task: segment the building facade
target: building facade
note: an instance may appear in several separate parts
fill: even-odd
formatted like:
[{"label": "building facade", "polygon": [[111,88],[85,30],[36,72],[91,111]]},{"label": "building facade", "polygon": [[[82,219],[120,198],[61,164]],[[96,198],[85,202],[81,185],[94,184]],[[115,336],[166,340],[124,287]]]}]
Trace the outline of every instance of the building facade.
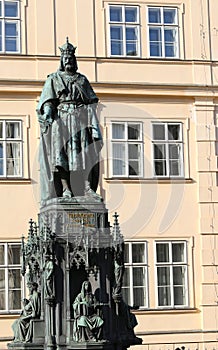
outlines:
[{"label": "building facade", "polygon": [[138,305],[136,334],[143,339],[142,349],[173,349],[184,346],[189,349],[218,349],[218,342],[218,227],[217,128],[218,106],[218,0],[45,0],[0,0],[0,188],[1,200],[0,257],[0,349],[6,349],[6,343],[12,339],[11,325],[21,310],[21,300],[25,293],[24,282],[20,276],[20,254],[21,236],[27,236],[29,218],[36,220],[40,208],[38,151],[39,143],[39,127],[36,114],[36,107],[46,76],[59,68],[59,48],[67,39],[77,47],[76,53],[80,72],[87,76],[99,98],[98,115],[104,139],[104,145],[101,155],[101,179],[98,191],[103,197],[113,222],[113,213],[118,211],[122,234],[125,238],[125,270],[123,294],[130,305]]}]

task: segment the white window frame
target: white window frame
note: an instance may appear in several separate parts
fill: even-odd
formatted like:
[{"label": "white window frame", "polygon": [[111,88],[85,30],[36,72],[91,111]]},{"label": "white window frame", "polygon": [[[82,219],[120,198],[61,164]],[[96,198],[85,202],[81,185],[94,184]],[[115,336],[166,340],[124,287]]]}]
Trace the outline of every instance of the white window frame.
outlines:
[{"label": "white window frame", "polygon": [[[22,120],[18,119],[6,119],[0,118],[0,123],[4,124],[3,125],[3,136],[4,137],[0,138],[0,143],[3,143],[3,173],[4,174],[0,175],[0,179],[5,178],[22,178],[23,176],[23,125]],[[6,148],[7,142],[15,142],[20,144],[20,174],[18,175],[8,175],[7,172],[7,165],[6,152]],[[6,137],[6,124],[9,123],[17,123],[19,124],[20,132],[20,137],[16,138],[12,138]]]},{"label": "white window frame", "polygon": [[[155,249],[154,253],[155,259],[155,267],[156,271],[155,275],[156,295],[156,307],[159,309],[181,309],[188,308],[189,306],[189,295],[188,272],[188,262],[187,241],[185,240],[166,240],[161,241],[157,240],[159,241],[155,241]],[[170,291],[171,301],[170,305],[159,305],[158,294],[158,267],[169,267],[170,269]],[[185,303],[181,305],[175,305],[174,300],[174,296],[173,271],[173,267],[177,267],[175,266],[180,266],[184,267],[185,273],[184,281],[185,297]],[[169,248],[169,262],[157,262],[157,244],[168,244]],[[184,261],[182,262],[173,262],[172,259],[172,245],[175,244],[184,244]]]},{"label": "white window frame", "polygon": [[[4,310],[0,310],[0,314],[11,313],[15,313],[20,311],[22,309],[9,309],[9,273],[8,275],[9,269],[19,270],[21,274],[21,263],[19,264],[10,264],[9,266],[8,257],[8,250],[9,246],[20,246],[21,249],[21,242],[0,242],[0,246],[4,246],[4,264],[0,265],[0,269],[5,271],[5,276],[5,308]],[[21,276],[21,283],[20,288],[15,288],[12,290],[20,290],[21,292],[21,299],[25,298],[24,297],[24,280]]]},{"label": "white window frame", "polygon": [[[124,286],[122,287],[123,291],[125,288],[129,289],[130,295],[130,299],[128,302],[131,306],[135,305],[139,306],[139,308],[143,309],[148,308],[148,261],[147,242],[145,241],[125,241],[125,248],[128,249],[129,258],[129,262],[125,262],[125,266],[126,270],[128,267],[129,271],[130,285],[126,287]],[[138,305],[137,301],[134,301],[134,295],[133,274],[133,268],[137,268],[135,267],[142,267],[144,268],[145,276],[145,285],[143,286],[134,286],[136,287],[143,288],[144,286],[145,292],[145,305]],[[132,253],[132,245],[134,245],[135,244],[144,244],[145,260],[144,262],[133,262]]]},{"label": "white window frame", "polygon": [[[137,5],[126,5],[128,4],[123,5],[109,4],[108,7],[108,48],[109,56],[114,57],[125,57],[136,58],[141,56],[141,44],[140,46],[141,41],[140,36],[140,23],[139,6]],[[118,26],[122,27],[122,34],[123,38],[122,41],[123,54],[120,55],[112,54],[111,49],[111,37],[110,28],[113,26]],[[136,42],[137,51],[137,55],[128,55],[126,51],[126,33],[125,29],[128,27],[136,27],[137,29],[138,39]],[[122,8],[122,21],[119,22],[115,21],[110,21],[110,8],[112,7],[117,7]],[[137,22],[125,22],[125,8],[136,8],[137,10]]]},{"label": "white window frame", "polygon": [[[20,1],[18,0],[0,0],[0,1],[2,8],[2,13],[0,17],[0,25],[2,25],[2,49],[0,52],[1,53],[16,54],[21,52],[21,27],[20,29],[21,24],[20,13],[21,13],[20,8]],[[5,23],[16,23],[17,27],[17,35],[16,39],[17,43],[17,50],[15,51],[7,51],[5,46],[6,41],[5,30]],[[5,2],[6,2],[17,3],[18,13],[17,17],[6,17],[5,14]]]},{"label": "white window frame", "polygon": [[[144,173],[143,158],[144,151],[143,148],[143,126],[142,122],[136,121],[112,121],[111,124],[111,132],[110,130],[111,138],[111,151],[110,149],[111,155],[111,176],[114,178],[142,178]],[[115,144],[116,143],[121,143],[125,145],[125,165],[126,170],[125,174],[118,175],[114,175],[113,168],[113,144]],[[128,145],[130,144],[136,144],[140,145],[140,155],[138,159],[139,165],[139,174],[137,175],[129,175],[129,164],[128,149]],[[114,139],[112,129],[114,124],[123,124],[125,127],[125,135],[124,139]],[[140,137],[138,140],[134,139],[128,139],[128,126],[131,125],[139,125],[140,127]]]},{"label": "white window frame", "polygon": [[[151,125],[152,129],[151,133],[152,137],[152,153],[153,173],[153,177],[158,178],[183,178],[184,176],[184,146],[183,127],[183,123],[179,122],[162,121],[160,122],[152,122]],[[155,158],[154,145],[158,145],[159,144],[164,144],[165,146],[166,158],[166,174],[160,175],[156,175],[155,170]],[[171,175],[170,172],[170,164],[169,149],[169,145],[173,145],[171,144],[176,144],[180,145],[180,158],[178,158],[178,161],[180,161],[180,173],[177,175]],[[172,140],[168,139],[168,126],[170,125],[178,125],[180,128],[180,139],[178,140]],[[165,131],[165,139],[163,140],[155,140],[154,137],[154,125],[164,125]]]},{"label": "white window frame", "polygon": [[[174,6],[166,7],[168,6],[147,6],[147,29],[148,27],[147,34],[147,38],[148,48],[149,58],[156,58],[163,59],[161,58],[168,59],[179,59],[180,57],[180,52],[179,31],[179,22],[178,7]],[[161,41],[162,55],[159,56],[151,55],[150,48],[150,43],[149,30],[151,27],[160,28],[161,30]],[[166,56],[165,53],[165,49],[164,30],[165,28],[169,28],[176,29],[176,39],[175,41],[177,46],[176,47],[177,54],[174,56]],[[163,16],[164,9],[171,9],[176,10],[176,23],[174,24],[170,24],[164,23]],[[152,9],[150,8],[160,9],[161,13],[161,23],[150,23],[149,20],[149,9]]]}]

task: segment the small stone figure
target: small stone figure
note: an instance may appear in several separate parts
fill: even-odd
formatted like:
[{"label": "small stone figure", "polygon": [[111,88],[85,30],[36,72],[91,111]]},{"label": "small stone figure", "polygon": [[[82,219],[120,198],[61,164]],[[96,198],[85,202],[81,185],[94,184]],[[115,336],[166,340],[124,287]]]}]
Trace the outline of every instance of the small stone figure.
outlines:
[{"label": "small stone figure", "polygon": [[23,302],[23,309],[20,316],[12,325],[12,329],[14,333],[14,342],[30,342],[32,341],[33,331],[33,325],[31,321],[31,320],[35,319],[39,319],[41,310],[40,303],[40,296],[37,290],[38,288],[38,284],[34,282],[31,287],[31,293],[29,299],[24,299]]},{"label": "small stone figure", "polygon": [[50,255],[46,254],[45,257],[44,271],[45,281],[45,298],[51,298],[54,296],[53,289],[53,281],[54,265],[52,260],[50,257]]},{"label": "small stone figure", "polygon": [[97,314],[97,310],[99,305],[95,303],[94,299],[94,295],[92,294],[91,285],[89,281],[84,281],[82,285],[81,292],[77,296],[73,304],[74,315],[73,336],[73,340],[77,342],[92,341],[96,341],[100,340],[102,327],[104,322],[102,318]]},{"label": "small stone figure", "polygon": [[67,37],[67,42],[60,48],[61,54],[60,67],[57,72],[50,74],[47,79],[44,86],[37,109],[41,132],[40,165],[41,187],[41,200],[44,201],[51,198],[60,197],[71,198],[73,194],[80,195],[88,195],[98,198],[100,197],[95,193],[97,189],[99,176],[99,153],[102,147],[102,138],[96,114],[96,108],[98,99],[87,78],[83,75],[77,72],[77,61],[75,55],[76,47],[69,43]]},{"label": "small stone figure", "polygon": [[122,297],[122,293],[121,293],[123,281],[123,277],[125,268],[124,263],[124,249],[123,245],[116,247],[114,255],[114,279],[113,294],[113,298],[115,301],[119,301]]}]

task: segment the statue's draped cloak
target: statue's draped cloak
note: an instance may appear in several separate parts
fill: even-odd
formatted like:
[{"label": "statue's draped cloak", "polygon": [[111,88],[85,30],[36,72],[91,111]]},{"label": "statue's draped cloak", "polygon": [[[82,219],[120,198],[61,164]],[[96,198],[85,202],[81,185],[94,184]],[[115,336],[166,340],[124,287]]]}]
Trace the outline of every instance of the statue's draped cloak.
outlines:
[{"label": "statue's draped cloak", "polygon": [[98,155],[102,145],[102,139],[96,112],[96,104],[98,99],[86,77],[79,73],[72,76],[68,75],[64,72],[59,71],[48,76],[43,89],[38,105],[37,111],[39,115],[44,113],[44,105],[49,104],[53,111],[53,121],[51,126],[44,129],[41,135],[40,150],[40,170],[41,192],[41,200],[46,200],[55,196],[54,191],[54,173],[60,167],[67,171],[85,171],[88,173],[98,161]]},{"label": "statue's draped cloak", "polygon": [[[88,333],[91,331],[99,329],[103,324],[104,322],[102,318],[96,314],[93,306],[94,298],[93,294],[91,292],[91,285],[89,282],[89,289],[88,294],[86,294],[85,287],[85,285],[86,281],[82,283],[81,293],[78,294],[73,303],[74,317],[73,333],[73,337],[74,341],[84,341],[84,339],[82,339],[81,327],[83,327],[87,329]],[[87,298],[88,296],[89,301],[88,303]]]},{"label": "statue's draped cloak", "polygon": [[12,327],[14,334],[14,341],[17,342],[30,342],[32,338],[33,332],[33,324],[30,320],[38,318],[40,317],[41,307],[40,300],[40,296],[38,292],[34,291],[30,297],[28,304],[25,306],[21,316],[17,319],[16,319],[12,325]]}]

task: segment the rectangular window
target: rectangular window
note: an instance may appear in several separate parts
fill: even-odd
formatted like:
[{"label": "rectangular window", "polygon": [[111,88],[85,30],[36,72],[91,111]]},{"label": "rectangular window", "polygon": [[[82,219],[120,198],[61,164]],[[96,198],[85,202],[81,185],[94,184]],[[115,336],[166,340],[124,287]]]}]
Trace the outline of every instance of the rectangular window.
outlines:
[{"label": "rectangular window", "polygon": [[0,243],[0,312],[8,312],[17,311],[21,309],[22,285],[21,270],[20,254],[21,244],[19,243]]},{"label": "rectangular window", "polygon": [[186,242],[176,241],[169,242],[156,242],[156,265],[157,285],[158,307],[175,307],[188,306],[188,297],[187,274],[187,270],[188,266],[187,261]]},{"label": "rectangular window", "polygon": [[12,53],[16,53],[20,52],[20,16],[19,1],[5,0],[0,0],[0,52]]},{"label": "rectangular window", "polygon": [[0,177],[22,177],[22,128],[21,121],[5,120],[0,120]]},{"label": "rectangular window", "polygon": [[126,122],[121,123],[117,122],[112,124],[112,172],[113,176],[132,177],[138,177],[142,176],[143,171],[142,170],[143,151],[142,134],[142,123]]},{"label": "rectangular window", "polygon": [[123,281],[123,286],[122,291],[123,297],[127,304],[131,306],[136,305],[140,307],[148,307],[148,293],[147,272],[148,268],[147,261],[147,257],[146,242],[130,242],[125,244],[125,269]]},{"label": "rectangular window", "polygon": [[153,141],[153,152],[154,172],[154,176],[163,177],[180,177],[184,176],[183,163],[183,148],[182,127],[182,123],[152,123]]},{"label": "rectangular window", "polygon": [[161,7],[148,7],[148,27],[149,43],[149,47],[150,57],[179,58],[178,28],[178,13],[177,8]]},{"label": "rectangular window", "polygon": [[113,5],[109,5],[109,16],[110,38],[110,56],[139,56],[139,10],[138,6],[133,6],[121,5],[117,6]]}]

